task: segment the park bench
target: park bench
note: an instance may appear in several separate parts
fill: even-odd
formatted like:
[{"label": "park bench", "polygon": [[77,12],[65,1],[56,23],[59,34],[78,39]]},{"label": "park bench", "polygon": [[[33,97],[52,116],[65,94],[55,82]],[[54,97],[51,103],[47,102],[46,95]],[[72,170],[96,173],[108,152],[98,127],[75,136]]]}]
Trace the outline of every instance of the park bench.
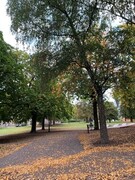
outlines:
[{"label": "park bench", "polygon": [[87,124],[87,131],[89,134],[90,130],[93,130],[93,123],[91,121],[90,124]]}]

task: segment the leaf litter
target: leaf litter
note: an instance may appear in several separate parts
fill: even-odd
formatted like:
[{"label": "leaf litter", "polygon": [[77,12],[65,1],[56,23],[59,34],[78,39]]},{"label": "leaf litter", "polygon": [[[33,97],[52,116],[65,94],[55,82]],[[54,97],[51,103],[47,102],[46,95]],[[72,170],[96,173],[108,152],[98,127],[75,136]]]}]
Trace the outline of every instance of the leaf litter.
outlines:
[{"label": "leaf litter", "polygon": [[15,180],[13,179],[21,180],[26,179],[35,180],[42,179],[51,180],[55,179],[60,180],[87,180],[91,179],[100,180],[122,180],[135,179],[135,152],[134,154],[135,148],[135,127],[127,127],[129,128],[110,129],[108,130],[110,139],[110,144],[106,145],[101,145],[99,139],[99,132],[95,131],[91,131],[88,135],[86,132],[80,132],[79,138],[80,142],[83,146],[84,150],[79,153],[72,155],[57,158],[43,157],[29,163],[25,163],[21,165],[17,165],[5,167],[0,169],[0,180]]}]

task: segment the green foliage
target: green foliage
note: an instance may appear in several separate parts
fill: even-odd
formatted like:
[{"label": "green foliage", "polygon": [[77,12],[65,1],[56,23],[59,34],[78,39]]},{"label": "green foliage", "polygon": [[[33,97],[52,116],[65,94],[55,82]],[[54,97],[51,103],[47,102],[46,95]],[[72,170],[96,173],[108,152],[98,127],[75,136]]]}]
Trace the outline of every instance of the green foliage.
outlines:
[{"label": "green foliage", "polygon": [[25,78],[24,78],[22,70],[22,66],[18,63],[16,62],[17,58],[15,54],[15,50],[3,40],[2,34],[1,32],[0,43],[0,57],[1,55],[0,64],[0,80],[1,84],[0,93],[0,102],[1,100],[0,107],[0,112],[1,116],[0,119],[3,120],[8,121],[12,119],[17,112],[18,111],[16,107],[20,104],[21,99],[23,99],[24,87],[25,89],[26,83]]},{"label": "green foliage", "polygon": [[127,119],[130,119],[132,122],[134,118],[135,120],[135,107],[128,107],[130,106],[126,107],[128,106],[122,106],[121,104],[120,110],[121,116]]},{"label": "green foliage", "polygon": [[106,119],[110,121],[113,120],[117,120],[118,118],[118,110],[117,109],[112,102],[106,101],[105,102],[105,109]]},{"label": "green foliage", "polygon": [[[121,115],[124,117],[130,118],[132,120],[133,117],[134,119],[135,101],[135,79],[135,58],[134,60],[135,56],[135,27],[134,25],[130,26],[126,25],[122,25],[121,27],[120,25],[121,33],[121,39],[123,39],[123,41],[119,42],[120,46],[124,47],[124,53],[127,52],[127,56],[126,54],[127,59],[125,69],[124,67],[121,74],[119,74],[119,81],[117,81],[117,85],[115,86],[113,94],[114,94],[114,97],[120,104]],[[124,36],[125,38],[122,37]]]},{"label": "green foliage", "polygon": [[90,81],[90,79],[88,75],[86,70],[85,69],[81,69],[77,64],[72,64],[65,72],[62,76],[63,76],[64,81],[62,83],[62,87],[64,92],[68,92],[69,95],[74,97],[79,97],[81,99],[90,99],[91,96],[93,91],[92,85]]},{"label": "green foliage", "polygon": [[73,62],[79,62],[79,65],[87,70],[88,74],[91,78],[92,84],[97,92],[98,94],[99,90],[103,93],[109,88],[111,83],[114,83],[115,79],[117,78],[116,71],[121,65],[122,68],[125,59],[127,62],[127,51],[123,55],[122,51],[125,52],[125,46],[123,47],[119,43],[122,38],[117,36],[122,32],[118,33],[111,32],[112,27],[108,24],[112,21],[108,18],[111,14],[115,19],[117,15],[130,22],[132,21],[133,11],[132,6],[134,2],[130,1],[127,7],[127,1],[121,1],[117,2],[113,1],[107,1],[103,0],[99,1],[91,0],[93,1],[78,1],[73,3],[72,1],[36,1],[29,0],[27,3],[27,7],[25,1],[18,2],[17,0],[8,0],[8,12],[12,18],[12,29],[21,40],[28,41],[34,40],[35,44],[39,50],[45,51],[46,50],[51,52],[52,56],[49,60],[52,59],[51,65],[59,68],[54,68],[56,74],[65,70]]},{"label": "green foliage", "polygon": [[74,117],[75,119],[79,119],[88,121],[90,117],[94,116],[92,114],[92,105],[87,101],[82,101],[78,102],[75,106],[74,104]]},{"label": "green foliage", "polygon": [[[49,40],[56,39],[55,43],[58,45],[60,41],[64,40],[58,36],[69,37],[73,35],[73,31],[77,30],[77,34],[83,37],[84,32],[87,34],[91,27],[94,23],[94,21],[98,21],[101,17],[112,16],[112,19],[116,18],[116,16],[119,16],[125,20],[129,22],[133,22],[134,12],[133,6],[134,4],[133,0],[114,1],[102,0],[83,1],[79,0],[74,2],[70,0],[60,1],[53,1],[55,0],[48,1],[44,1],[40,0],[38,1],[28,0],[30,1],[23,0],[17,1],[19,0],[8,0],[8,12],[12,18],[11,17],[12,23],[12,29],[14,32],[18,32],[19,36],[18,37],[26,41],[30,41],[34,39],[38,42],[38,45],[45,47],[45,42],[46,44]],[[52,45],[51,43],[50,41],[50,45]],[[71,26],[71,28],[68,27]]]},{"label": "green foliage", "polygon": [[132,68],[122,77],[121,78],[119,81],[118,87],[117,85],[114,89],[114,90],[113,94],[115,99],[119,102],[120,106],[120,108],[121,116],[126,118],[130,118],[132,120],[134,118],[135,118],[134,112],[135,110],[135,83],[134,85],[135,79],[135,74],[133,68],[134,70],[134,66],[132,66]]},{"label": "green foliage", "polygon": [[30,0],[26,2],[26,0],[21,1],[13,0],[8,0],[8,12],[11,17],[12,23],[12,30],[21,41],[30,42],[34,41],[39,51],[50,51],[52,55],[52,65],[54,68],[56,76],[57,75],[66,70],[74,62],[78,64],[82,68],[86,69],[88,75],[91,81],[92,86],[97,94],[98,100],[99,116],[100,122],[101,135],[103,135],[102,140],[107,139],[107,134],[105,117],[103,107],[103,94],[112,84],[116,83],[117,75],[126,69],[127,61],[129,61],[132,50],[118,43],[123,42],[126,36],[121,33],[123,31],[113,31],[110,21],[118,16],[131,23],[133,16],[133,2],[128,0],[128,7],[127,4],[127,0],[119,1],[108,1],[104,0],[80,1],[82,0],[75,1],[67,0],[63,1],[57,0],[59,1],[50,0],[52,1],[36,1]]},{"label": "green foliage", "polygon": [[[35,84],[37,88],[38,93],[38,99],[36,102],[38,103],[37,108],[40,115],[42,117],[45,117],[49,119],[53,119],[70,118],[70,115],[72,111],[72,108],[70,103],[66,96],[61,92],[60,83],[59,85],[59,80],[56,79],[55,72],[53,73],[51,68],[53,61],[53,59],[51,63],[51,54],[49,51],[43,52],[44,51],[36,53],[32,57],[32,66],[33,70],[35,73]],[[41,121],[42,118],[39,120]]]}]

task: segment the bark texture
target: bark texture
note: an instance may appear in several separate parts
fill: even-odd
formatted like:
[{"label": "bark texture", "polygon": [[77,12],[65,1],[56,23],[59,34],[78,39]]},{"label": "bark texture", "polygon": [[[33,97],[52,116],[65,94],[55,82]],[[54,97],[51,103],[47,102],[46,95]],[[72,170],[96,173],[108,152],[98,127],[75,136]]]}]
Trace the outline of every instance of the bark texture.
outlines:
[{"label": "bark texture", "polygon": [[99,130],[98,116],[97,107],[97,101],[94,97],[93,102],[93,109],[94,123],[94,130]]},{"label": "bark texture", "polygon": [[105,112],[104,108],[103,95],[101,90],[99,93],[98,91],[98,102],[99,116],[100,128],[100,132],[101,142],[102,144],[106,144],[109,143],[109,139],[107,129],[106,123]]},{"label": "bark texture", "polygon": [[42,130],[45,130],[45,119],[44,121],[45,118],[43,116],[42,123]]},{"label": "bark texture", "polygon": [[35,133],[36,131],[36,124],[37,116],[37,112],[36,111],[32,111],[32,120],[31,133]]}]

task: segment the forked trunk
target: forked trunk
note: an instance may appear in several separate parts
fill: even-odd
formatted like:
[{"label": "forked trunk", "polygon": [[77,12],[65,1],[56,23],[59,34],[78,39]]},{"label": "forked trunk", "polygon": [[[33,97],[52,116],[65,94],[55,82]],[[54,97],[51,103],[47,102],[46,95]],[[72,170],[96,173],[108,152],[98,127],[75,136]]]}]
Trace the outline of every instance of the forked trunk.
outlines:
[{"label": "forked trunk", "polygon": [[99,115],[100,129],[100,134],[101,142],[102,144],[106,144],[109,143],[109,139],[107,129],[106,123],[105,112],[104,107],[103,96],[102,91],[100,92],[98,92],[98,105]]}]

